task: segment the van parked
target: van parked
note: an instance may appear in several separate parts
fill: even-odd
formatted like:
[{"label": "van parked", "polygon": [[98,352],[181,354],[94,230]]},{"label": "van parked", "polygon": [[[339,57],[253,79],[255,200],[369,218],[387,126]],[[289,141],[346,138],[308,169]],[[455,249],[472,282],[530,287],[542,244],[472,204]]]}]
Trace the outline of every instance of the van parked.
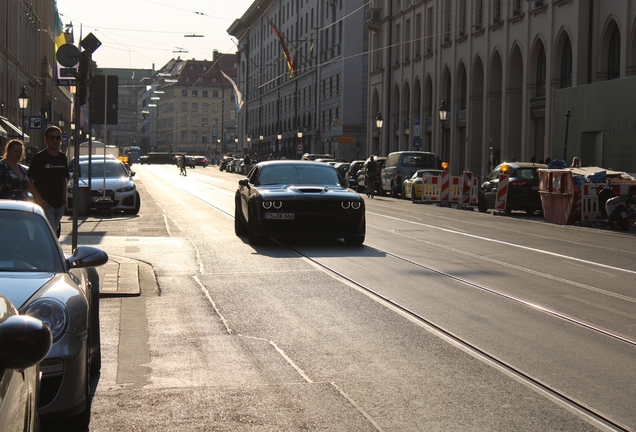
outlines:
[{"label": "van parked", "polygon": [[381,172],[380,177],[381,194],[388,193],[395,198],[401,193],[403,180],[409,178],[420,169],[438,169],[437,160],[435,154],[430,152],[414,151],[402,151],[390,153],[387,157],[386,163]]}]

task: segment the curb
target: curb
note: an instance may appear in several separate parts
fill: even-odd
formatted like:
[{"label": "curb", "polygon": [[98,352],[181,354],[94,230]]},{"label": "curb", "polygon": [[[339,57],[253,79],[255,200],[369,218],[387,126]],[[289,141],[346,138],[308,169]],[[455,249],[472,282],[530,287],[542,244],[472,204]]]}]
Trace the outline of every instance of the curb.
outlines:
[{"label": "curb", "polygon": [[104,265],[96,268],[100,277],[100,297],[126,297],[141,296],[142,290],[147,292],[158,291],[158,287],[152,266],[144,262],[117,256],[109,256],[109,261]]}]

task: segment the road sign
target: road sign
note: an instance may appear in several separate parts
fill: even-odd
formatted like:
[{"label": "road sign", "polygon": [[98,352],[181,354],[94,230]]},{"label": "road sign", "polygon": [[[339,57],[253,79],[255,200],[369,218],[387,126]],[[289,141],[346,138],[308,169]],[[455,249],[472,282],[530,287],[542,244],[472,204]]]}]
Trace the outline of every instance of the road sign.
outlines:
[{"label": "road sign", "polygon": [[30,116],[29,117],[29,129],[34,130],[42,130],[43,126],[43,123],[44,119],[42,115],[32,115]]},{"label": "road sign", "polygon": [[63,133],[62,136],[64,142],[65,140],[65,142],[69,140],[69,134],[67,133]]},{"label": "road sign", "polygon": [[415,116],[414,119],[413,125],[414,125],[413,129],[413,133],[414,137],[420,137],[421,135],[420,136],[421,117],[419,116]]},{"label": "road sign", "polygon": [[413,141],[413,147],[416,148],[421,148],[422,146],[422,139],[420,138],[414,138]]},{"label": "road sign", "polygon": [[298,143],[296,147],[296,148],[298,152],[302,152],[304,147],[302,143]]},{"label": "road sign", "polygon": [[57,86],[76,86],[76,80],[74,79],[58,79],[56,82]]}]

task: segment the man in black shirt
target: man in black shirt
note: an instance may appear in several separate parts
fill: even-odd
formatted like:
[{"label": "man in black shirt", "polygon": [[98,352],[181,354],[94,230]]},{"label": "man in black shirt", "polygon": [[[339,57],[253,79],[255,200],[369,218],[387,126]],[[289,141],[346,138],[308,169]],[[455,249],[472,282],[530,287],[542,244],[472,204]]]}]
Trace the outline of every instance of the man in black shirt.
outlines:
[{"label": "man in black shirt", "polygon": [[30,164],[28,172],[29,182],[29,189],[33,196],[36,203],[42,207],[53,230],[58,233],[61,220],[67,200],[67,186],[69,175],[67,159],[66,155],[58,150],[61,146],[62,130],[56,126],[50,126],[45,130],[44,137],[47,148],[34,155]]}]

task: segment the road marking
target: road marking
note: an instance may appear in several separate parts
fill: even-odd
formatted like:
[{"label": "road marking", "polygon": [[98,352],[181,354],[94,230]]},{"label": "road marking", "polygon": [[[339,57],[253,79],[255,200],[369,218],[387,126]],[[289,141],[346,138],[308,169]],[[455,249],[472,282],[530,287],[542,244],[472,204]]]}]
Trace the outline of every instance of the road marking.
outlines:
[{"label": "road marking", "polygon": [[595,266],[616,271],[624,272],[636,275],[636,271],[621,268],[595,262],[543,250],[507,242],[490,238],[467,233],[459,231],[418,222],[411,221],[399,218],[366,211],[370,214],[377,216],[421,226],[440,231],[472,238],[493,243],[504,245],[547,255]]}]

